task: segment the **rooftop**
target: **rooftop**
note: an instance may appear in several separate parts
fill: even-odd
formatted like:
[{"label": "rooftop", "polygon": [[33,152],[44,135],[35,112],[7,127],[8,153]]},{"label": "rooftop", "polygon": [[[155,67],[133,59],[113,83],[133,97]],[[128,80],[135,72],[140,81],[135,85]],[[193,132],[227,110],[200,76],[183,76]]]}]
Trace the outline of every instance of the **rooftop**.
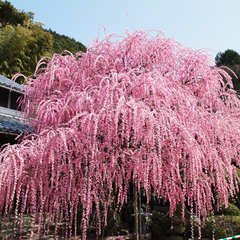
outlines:
[{"label": "rooftop", "polygon": [[0,75],[0,85],[3,87],[17,91],[24,92],[26,88],[26,86],[25,85],[21,85],[4,76],[2,75]]},{"label": "rooftop", "polygon": [[23,132],[31,132],[30,127],[20,120],[9,116],[0,115],[0,133],[2,133],[14,135],[18,135]]},{"label": "rooftop", "polygon": [[[1,90],[0,99],[0,104],[1,102],[0,111],[0,134],[11,135],[12,135],[16,136],[23,132],[31,132],[30,127],[24,123],[24,122],[21,116],[21,112],[19,111],[15,105],[18,105],[17,101],[18,97],[24,93],[26,88],[26,86],[18,84],[19,83],[14,82],[6,77],[2,75],[0,75],[0,92]],[[10,102],[8,101],[12,101],[12,103]]]}]

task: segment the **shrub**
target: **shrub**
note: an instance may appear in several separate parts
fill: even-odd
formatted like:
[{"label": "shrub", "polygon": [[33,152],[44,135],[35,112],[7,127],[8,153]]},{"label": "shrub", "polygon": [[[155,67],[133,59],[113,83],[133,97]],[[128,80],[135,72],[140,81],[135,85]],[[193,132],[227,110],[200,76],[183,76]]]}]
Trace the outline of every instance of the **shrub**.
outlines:
[{"label": "shrub", "polygon": [[108,211],[107,216],[107,225],[105,226],[103,226],[103,230],[102,230],[105,236],[109,236],[118,235],[121,230],[122,226],[121,218],[120,217],[118,213],[114,211]]},{"label": "shrub", "polygon": [[202,226],[202,237],[207,237],[209,238],[213,236],[213,232],[214,230],[214,235],[216,239],[223,238],[236,235],[240,233],[240,216],[227,216],[221,215],[223,216],[215,216],[214,218],[210,217],[206,219],[205,223],[206,224]]},{"label": "shrub", "polygon": [[222,204],[222,206],[221,210],[216,213],[216,215],[220,215],[224,214],[222,215],[233,216],[240,216],[240,211],[238,207],[232,203],[227,204],[229,205],[228,208],[225,208]]}]

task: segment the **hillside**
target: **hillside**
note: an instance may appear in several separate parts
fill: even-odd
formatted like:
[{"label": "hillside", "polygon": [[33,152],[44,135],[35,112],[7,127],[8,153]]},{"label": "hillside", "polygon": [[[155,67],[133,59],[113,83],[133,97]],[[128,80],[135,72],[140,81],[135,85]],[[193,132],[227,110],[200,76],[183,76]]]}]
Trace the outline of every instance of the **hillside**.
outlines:
[{"label": "hillside", "polygon": [[47,30],[53,37],[53,43],[52,47],[51,54],[56,53],[60,54],[61,53],[65,50],[67,50],[73,53],[74,54],[79,51],[86,52],[86,48],[81,42],[77,41],[74,39],[64,35],[61,35],[50,29],[48,30]]},{"label": "hillside", "polygon": [[80,51],[86,52],[86,48],[82,43],[77,41],[74,39],[64,35],[61,35],[52,30],[47,30],[43,28],[44,24],[38,22],[34,22],[34,13],[16,9],[10,2],[0,0],[0,74],[11,79],[16,73],[20,72],[27,76],[28,76],[34,73],[36,66],[39,60],[44,57],[50,57],[55,53],[61,54],[64,50],[68,50],[74,54]]}]

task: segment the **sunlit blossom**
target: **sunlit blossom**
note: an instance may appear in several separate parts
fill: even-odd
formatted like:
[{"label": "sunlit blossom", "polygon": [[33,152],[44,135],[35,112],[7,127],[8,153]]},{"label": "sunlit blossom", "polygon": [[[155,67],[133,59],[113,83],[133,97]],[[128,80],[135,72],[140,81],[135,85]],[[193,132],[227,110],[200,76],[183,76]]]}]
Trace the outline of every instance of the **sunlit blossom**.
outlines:
[{"label": "sunlit blossom", "polygon": [[[85,236],[93,206],[97,208],[99,217],[99,202],[103,203],[106,210],[114,200],[120,209],[128,199],[130,181],[137,179],[139,188],[145,189],[148,201],[152,192],[170,201],[170,216],[175,212],[177,204],[188,205],[199,218],[206,217],[213,207],[214,203],[221,201],[227,206],[229,193],[232,197],[236,193],[237,179],[235,166],[239,165],[240,131],[240,102],[232,86],[231,79],[222,69],[216,68],[206,52],[185,47],[174,40],[166,38],[161,32],[156,32],[136,31],[132,33],[126,32],[125,37],[108,36],[102,41],[94,40],[88,48],[86,53],[54,55],[51,60],[42,59],[34,75],[26,80],[27,88],[23,103],[23,107],[35,134],[26,137],[18,144],[4,148],[0,154],[1,159],[0,176],[0,210],[6,213],[15,210],[16,215],[31,211],[43,221],[44,211],[55,221],[67,221],[70,231],[78,210],[82,211],[82,220],[80,224]],[[78,230],[75,223],[74,233]]]}]

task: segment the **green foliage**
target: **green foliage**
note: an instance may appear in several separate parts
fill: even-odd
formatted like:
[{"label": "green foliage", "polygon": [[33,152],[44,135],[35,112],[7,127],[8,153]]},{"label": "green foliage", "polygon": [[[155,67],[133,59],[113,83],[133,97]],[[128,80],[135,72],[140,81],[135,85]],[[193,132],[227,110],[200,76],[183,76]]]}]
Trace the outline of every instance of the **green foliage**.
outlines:
[{"label": "green foliage", "polygon": [[47,31],[53,35],[53,40],[54,40],[51,52],[52,54],[55,53],[61,54],[64,50],[67,50],[74,54],[79,51],[86,52],[86,47],[81,43],[72,38],[70,38],[64,35],[61,35],[50,29]]},{"label": "green foliage", "polygon": [[[234,198],[230,198],[230,202],[236,206],[240,211],[240,191],[238,191],[235,196]],[[238,175],[239,179],[240,177],[240,169],[237,169],[236,171]],[[239,183],[239,187],[240,189],[240,185]]]},{"label": "green foliage", "polygon": [[32,74],[35,70],[36,65],[39,60],[44,56],[50,56],[49,52],[51,48],[53,40],[51,34],[45,31],[39,23],[34,23],[30,21],[23,25],[12,26],[14,25],[7,25],[3,28],[0,29],[0,74],[10,78],[18,72],[23,71],[27,74]]},{"label": "green foliage", "polygon": [[[205,219],[205,225],[202,220],[201,228],[201,232],[202,238],[212,238],[214,232],[215,239],[217,239],[236,235],[240,233],[240,211],[235,205],[230,203],[228,208],[222,208],[222,210],[216,213],[217,215],[209,217]],[[185,213],[185,217],[186,221],[184,225],[179,207],[172,218],[169,218],[168,214],[157,212],[153,212],[151,224],[151,228],[153,239],[159,239],[160,236],[168,237],[170,236],[176,239],[184,236],[190,238],[192,225],[190,221],[190,214],[186,209]],[[193,223],[194,232],[196,237],[198,236],[198,221],[195,217]]]},{"label": "green foliage", "polygon": [[240,216],[225,216],[224,215],[220,216],[210,217],[205,220],[205,225],[202,226],[202,237],[211,238],[213,235],[213,231],[214,233],[215,239],[218,239],[227,237],[237,235],[240,233]]},{"label": "green foliage", "polygon": [[226,72],[230,73],[229,74],[232,78],[233,85],[235,90],[239,92],[238,93],[240,92],[240,64],[236,64],[236,65],[229,66],[229,67],[231,70],[226,69]]},{"label": "green foliage", "polygon": [[215,215],[213,218],[212,216],[205,219],[205,224],[202,224],[202,237],[206,237],[210,238],[213,234],[213,230],[216,239],[227,237],[239,234],[240,232],[240,211],[238,207],[232,203],[229,203],[229,208],[225,208],[222,204],[221,206],[221,210],[215,213]]},{"label": "green foliage", "polygon": [[175,214],[171,219],[171,224],[172,224],[170,229],[169,229],[165,232],[169,235],[178,235],[182,236],[186,230],[186,226],[184,224],[182,220],[182,216],[178,214],[178,215]]},{"label": "green foliage", "polygon": [[232,203],[227,204],[229,205],[228,208],[225,208],[222,204],[221,209],[221,210],[217,212],[216,211],[216,215],[220,215],[235,216],[240,216],[240,211],[238,207]]},{"label": "green foliage", "polygon": [[219,66],[228,66],[228,67],[236,64],[240,64],[240,56],[235,50],[231,50],[229,49],[222,53],[223,52],[220,52],[218,53],[215,58],[216,62],[216,65]]},{"label": "green foliage", "polygon": [[30,12],[26,13],[26,12],[15,9],[13,5],[7,1],[4,2],[0,0],[0,73],[8,78],[12,78],[17,72],[22,72],[26,75],[30,75],[34,73],[37,64],[40,59],[47,56],[51,57],[55,53],[61,53],[65,50],[68,50],[74,54],[79,51],[86,52],[86,48],[83,44],[63,35],[58,34],[51,30],[48,31],[43,28],[41,23],[33,22],[34,13]]},{"label": "green foliage", "polygon": [[187,225],[182,221],[182,217],[181,213],[182,212],[177,210],[174,215],[174,216],[170,218],[168,214],[169,213],[165,214],[160,212],[153,212],[151,224],[150,228],[154,239],[159,239],[160,236],[174,236],[177,240],[177,235],[180,240],[182,235],[183,236],[187,229]]},{"label": "green foliage", "polygon": [[165,234],[165,230],[170,228],[171,226],[171,221],[168,217],[164,217],[164,214],[159,212],[153,212],[152,217],[152,222],[151,229],[153,237],[154,238],[155,238],[164,234]]},{"label": "green foliage", "polygon": [[229,68],[231,70],[225,69],[227,72],[232,78],[233,86],[236,91],[240,91],[240,57],[239,53],[234,50],[231,50],[229,49],[224,52],[220,52],[216,55],[215,59],[216,63],[216,66],[220,67],[221,66],[225,66]]},{"label": "green foliage", "polygon": [[6,25],[10,25],[17,26],[18,24],[23,25],[24,23],[25,22],[33,19],[33,15],[35,15],[31,12],[29,12],[27,13],[23,11],[19,11],[16,9],[14,7],[10,2],[6,1],[4,2],[0,0],[0,23],[1,27],[5,27]]},{"label": "green foliage", "polygon": [[[109,236],[118,235],[121,230],[122,226],[122,224],[121,219],[118,213],[114,211],[108,211],[107,216],[107,226],[103,226],[102,231],[102,232],[105,236]],[[103,211],[102,214],[103,216]]]}]

